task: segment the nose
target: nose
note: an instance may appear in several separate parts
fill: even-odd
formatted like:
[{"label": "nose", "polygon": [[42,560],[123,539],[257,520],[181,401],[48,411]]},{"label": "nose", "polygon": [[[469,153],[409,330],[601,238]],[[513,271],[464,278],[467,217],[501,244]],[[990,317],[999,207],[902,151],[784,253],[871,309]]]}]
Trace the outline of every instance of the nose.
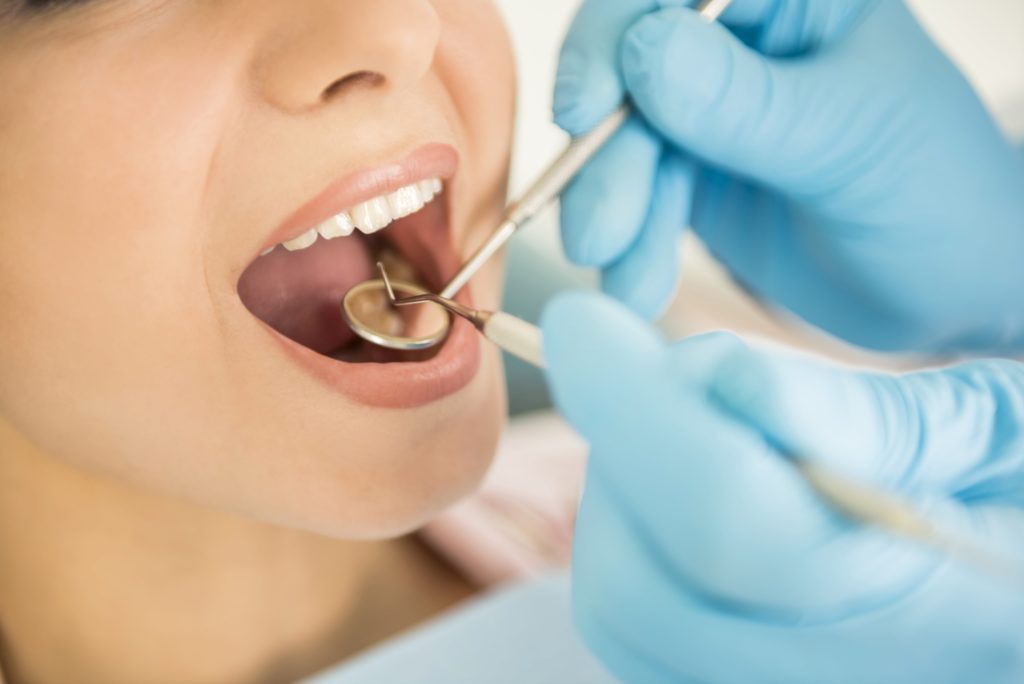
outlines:
[{"label": "nose", "polygon": [[307,111],[360,88],[383,88],[400,89],[421,79],[431,66],[440,40],[441,26],[439,16],[429,0],[305,0],[284,3],[274,1],[283,10],[274,14],[274,27],[268,33],[255,64],[257,84],[263,98],[276,107],[292,112]]}]

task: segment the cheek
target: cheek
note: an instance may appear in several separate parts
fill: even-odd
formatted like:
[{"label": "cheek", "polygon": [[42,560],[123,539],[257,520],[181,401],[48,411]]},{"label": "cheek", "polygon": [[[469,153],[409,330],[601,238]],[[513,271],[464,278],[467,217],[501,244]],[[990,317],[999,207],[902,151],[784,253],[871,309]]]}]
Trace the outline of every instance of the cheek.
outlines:
[{"label": "cheek", "polygon": [[210,122],[223,119],[227,100],[226,75],[218,75],[182,53],[146,64],[144,55],[133,61],[115,60],[100,47],[80,56],[70,48],[25,61],[31,67],[0,60],[5,82],[0,127],[0,242],[0,410],[49,448],[62,453],[101,455],[145,444],[145,436],[163,433],[158,422],[182,422],[182,406],[192,406],[209,384],[209,343],[216,333],[216,321],[204,283],[201,191],[218,132]]},{"label": "cheek", "polygon": [[289,493],[302,497],[302,506],[291,508],[302,517],[286,519],[285,523],[335,537],[352,538],[379,538],[400,535],[420,527],[448,506],[476,490],[490,467],[506,412],[499,353],[491,347],[485,350],[480,374],[456,401],[414,415],[385,417],[368,430],[365,422],[358,427],[367,446],[362,455],[347,453],[342,461],[338,461],[338,443],[325,445],[340,467],[333,472],[320,467],[320,477],[294,483],[302,486]]},{"label": "cheek", "polygon": [[[174,69],[144,64],[116,67],[103,57],[67,69],[51,64],[42,78],[28,70],[11,69],[11,92],[6,96],[11,124],[0,129],[5,158],[0,168],[0,229],[5,247],[0,257],[6,293],[15,293],[24,306],[16,321],[22,325],[57,326],[65,335],[39,339],[56,344],[87,343],[90,331],[116,336],[153,333],[177,327],[182,305],[203,281],[200,254],[204,237],[200,199],[218,131],[211,122],[224,119],[228,88],[206,69],[205,78],[199,77],[200,65],[175,55],[164,60]],[[51,60],[76,64],[75,54],[51,56]],[[136,325],[113,325],[134,320]]]},{"label": "cheek", "polygon": [[443,38],[438,50],[437,67],[450,93],[466,131],[471,154],[482,168],[474,169],[479,177],[500,179],[500,193],[504,192],[509,160],[516,101],[516,77],[511,42],[495,6],[488,0],[434,0],[435,6],[442,17],[444,28]]}]

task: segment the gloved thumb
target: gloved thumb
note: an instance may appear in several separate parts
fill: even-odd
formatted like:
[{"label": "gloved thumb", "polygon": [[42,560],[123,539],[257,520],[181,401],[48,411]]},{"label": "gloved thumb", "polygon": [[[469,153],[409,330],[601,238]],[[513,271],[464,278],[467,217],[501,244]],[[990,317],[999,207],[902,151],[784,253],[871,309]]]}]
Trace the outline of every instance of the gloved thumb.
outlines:
[{"label": "gloved thumb", "polygon": [[650,379],[665,375],[657,371],[664,366],[669,348],[654,328],[616,301],[596,292],[576,291],[560,295],[547,305],[541,317],[547,377],[555,403],[569,421],[590,441],[601,440],[603,426],[621,425],[624,397],[641,395],[654,391]]},{"label": "gloved thumb", "polygon": [[730,413],[759,430],[783,453],[824,463],[835,471],[865,481],[920,494],[957,494],[969,486],[976,494],[988,487],[1002,488],[1017,471],[1018,450],[1003,442],[1007,437],[999,426],[1021,424],[1024,419],[1024,365],[1010,361],[979,361],[943,370],[894,375],[853,371],[803,359],[786,357],[740,348],[718,365],[709,388],[712,397]]},{"label": "gloved thumb", "polygon": [[822,152],[836,141],[836,124],[822,112],[824,83],[815,83],[813,66],[775,61],[747,47],[722,24],[707,22],[692,10],[671,7],[642,17],[624,36],[621,58],[624,81],[635,105],[651,125],[669,141],[715,165],[776,186],[807,177],[808,169],[821,160]]}]

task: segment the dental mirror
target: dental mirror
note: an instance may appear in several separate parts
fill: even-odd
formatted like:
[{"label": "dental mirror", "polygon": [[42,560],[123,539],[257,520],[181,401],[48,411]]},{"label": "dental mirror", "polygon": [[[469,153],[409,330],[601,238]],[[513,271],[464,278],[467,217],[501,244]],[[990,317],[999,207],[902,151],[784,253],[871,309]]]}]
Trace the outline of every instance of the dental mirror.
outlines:
[{"label": "dental mirror", "polygon": [[342,315],[346,323],[358,336],[375,345],[396,350],[413,351],[428,349],[435,346],[445,338],[451,326],[450,314],[440,305],[429,305],[411,308],[392,307],[388,284],[391,288],[390,293],[399,298],[421,296],[429,293],[423,288],[405,281],[391,279],[386,283],[382,278],[364,282],[352,288],[346,295],[342,304]]}]

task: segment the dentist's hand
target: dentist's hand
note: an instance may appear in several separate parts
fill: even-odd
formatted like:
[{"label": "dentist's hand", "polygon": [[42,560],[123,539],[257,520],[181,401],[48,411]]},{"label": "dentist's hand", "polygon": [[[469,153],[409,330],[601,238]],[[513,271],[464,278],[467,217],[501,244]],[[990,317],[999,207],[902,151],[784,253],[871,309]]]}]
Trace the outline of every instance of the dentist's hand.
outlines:
[{"label": "dentist's hand", "polygon": [[677,281],[679,235],[688,222],[741,283],[758,295],[853,343],[880,349],[1020,349],[1024,344],[1024,159],[1002,136],[963,77],[930,40],[901,1],[886,0],[735,0],[717,24],[708,24],[679,0],[585,0],[563,48],[555,98],[556,121],[571,134],[584,133],[629,96],[641,113],[592,161],[562,199],[565,251],[576,263],[603,268],[605,290],[647,317],[663,308]]},{"label": "dentist's hand", "polygon": [[994,360],[898,377],[848,371],[817,363],[753,351],[728,334],[707,335],[670,346],[620,305],[600,295],[570,293],[552,303],[543,317],[546,364],[557,405],[593,447],[578,523],[573,565],[575,620],[586,642],[625,682],[943,683],[1024,681],[1024,584],[1000,581],[884,532],[847,523],[819,499],[782,454],[793,453],[824,463],[839,473],[899,492],[956,535],[1024,563],[1024,364]]}]

